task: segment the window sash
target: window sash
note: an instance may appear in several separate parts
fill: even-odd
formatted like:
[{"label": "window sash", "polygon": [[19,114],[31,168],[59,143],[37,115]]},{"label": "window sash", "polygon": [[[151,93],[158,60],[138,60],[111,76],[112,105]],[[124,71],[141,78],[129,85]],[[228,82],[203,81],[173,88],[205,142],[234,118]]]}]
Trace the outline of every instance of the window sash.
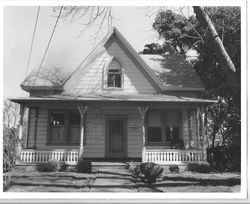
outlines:
[{"label": "window sash", "polygon": [[[80,122],[78,119],[74,121],[74,118],[72,121],[72,117],[78,117],[76,114],[79,114],[80,118],[80,114],[77,110],[66,110],[62,112],[63,111],[51,111],[49,110],[49,128],[47,144],[50,145],[74,145],[79,144],[80,138]],[[63,114],[64,120],[63,124],[55,125],[53,125],[53,115],[58,114],[60,113]]]},{"label": "window sash", "polygon": [[[149,145],[154,143],[169,144],[173,141],[177,141],[180,140],[181,136],[182,121],[181,117],[180,110],[170,110],[168,111],[149,111],[147,115],[146,126],[147,124],[147,135],[146,140]],[[170,113],[169,115],[167,114]]]}]

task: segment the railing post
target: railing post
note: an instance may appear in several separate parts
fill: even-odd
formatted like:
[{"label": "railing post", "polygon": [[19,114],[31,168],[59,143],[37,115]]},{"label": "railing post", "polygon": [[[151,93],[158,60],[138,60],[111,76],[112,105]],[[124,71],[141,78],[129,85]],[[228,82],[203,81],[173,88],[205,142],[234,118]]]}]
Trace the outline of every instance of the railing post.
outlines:
[{"label": "railing post", "polygon": [[138,110],[140,113],[141,118],[142,122],[142,162],[145,162],[146,160],[145,155],[146,157],[145,153],[146,155],[145,140],[146,131],[145,128],[145,116],[148,109],[148,107],[138,107]]},{"label": "railing post", "polygon": [[85,114],[87,110],[87,106],[81,105],[77,107],[80,113],[81,118],[80,131],[80,141],[79,154],[79,158],[83,156],[83,151],[84,135],[84,120]]}]

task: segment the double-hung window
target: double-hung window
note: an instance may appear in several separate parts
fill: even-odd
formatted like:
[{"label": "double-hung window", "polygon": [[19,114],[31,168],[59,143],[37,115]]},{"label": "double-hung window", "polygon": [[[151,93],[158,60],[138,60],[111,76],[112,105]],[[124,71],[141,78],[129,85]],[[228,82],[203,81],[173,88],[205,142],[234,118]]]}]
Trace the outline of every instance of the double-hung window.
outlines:
[{"label": "double-hung window", "polygon": [[52,110],[50,111],[49,112],[49,131],[47,143],[50,145],[72,145],[79,144],[80,130],[80,115],[78,111],[79,110]]},{"label": "double-hung window", "polygon": [[119,90],[123,88],[123,74],[124,70],[119,61],[114,58],[111,58],[110,62],[105,66],[103,86],[106,89],[114,89]]},{"label": "double-hung window", "polygon": [[122,77],[121,69],[109,69],[108,72],[108,83],[107,85],[108,87],[121,88],[121,77],[122,79],[121,75]]},{"label": "double-hung window", "polygon": [[147,113],[147,143],[150,144],[169,144],[173,142],[174,141],[179,141],[181,138],[181,112],[178,110],[159,111],[155,110],[156,111],[152,110]]}]

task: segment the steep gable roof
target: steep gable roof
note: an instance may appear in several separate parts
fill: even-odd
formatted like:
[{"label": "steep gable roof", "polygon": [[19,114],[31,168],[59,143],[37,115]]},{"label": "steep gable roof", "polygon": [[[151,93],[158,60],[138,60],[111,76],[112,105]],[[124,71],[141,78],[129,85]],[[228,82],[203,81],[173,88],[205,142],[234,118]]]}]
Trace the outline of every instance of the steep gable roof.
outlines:
[{"label": "steep gable roof", "polygon": [[104,53],[105,49],[105,47],[108,47],[114,40],[119,43],[120,46],[124,49],[125,49],[127,54],[130,55],[139,66],[138,67],[141,71],[147,78],[153,86],[154,88],[160,92],[164,86],[160,80],[143,60],[139,55],[129,43],[118,30],[114,27],[110,33],[104,38],[82,63],[70,76],[65,82],[64,85],[65,89],[66,89],[71,86],[75,83],[79,77],[79,73],[95,60],[96,60],[97,56],[99,56]]},{"label": "steep gable roof", "polygon": [[22,89],[29,91],[32,89],[52,89],[66,90],[74,87],[75,82],[79,79],[80,73],[105,52],[105,46],[109,46],[115,39],[119,44],[119,46],[123,48],[126,52],[137,64],[137,66],[151,84],[158,92],[176,90],[184,90],[201,91],[205,89],[201,81],[194,71],[191,65],[185,61],[185,59],[179,56],[165,56],[165,57],[158,55],[139,55],[118,30],[114,27],[109,34],[105,36],[102,40],[74,71],[71,69],[62,69],[50,67],[42,67],[37,77],[36,76],[37,70],[33,71],[24,81],[21,85]]}]

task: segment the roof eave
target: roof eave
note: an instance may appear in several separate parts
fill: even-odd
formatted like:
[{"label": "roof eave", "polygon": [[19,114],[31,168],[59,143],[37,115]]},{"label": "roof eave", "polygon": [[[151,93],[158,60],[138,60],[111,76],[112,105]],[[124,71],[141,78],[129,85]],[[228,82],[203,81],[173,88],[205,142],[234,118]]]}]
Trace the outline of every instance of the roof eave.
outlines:
[{"label": "roof eave", "polygon": [[28,92],[33,91],[42,91],[53,90],[62,91],[64,90],[63,86],[30,86],[20,85],[20,87],[24,90]]},{"label": "roof eave", "polygon": [[205,88],[203,87],[196,87],[198,88],[194,87],[164,87],[163,86],[162,91],[170,91],[168,92],[175,91],[192,91],[201,92],[205,91]]}]

